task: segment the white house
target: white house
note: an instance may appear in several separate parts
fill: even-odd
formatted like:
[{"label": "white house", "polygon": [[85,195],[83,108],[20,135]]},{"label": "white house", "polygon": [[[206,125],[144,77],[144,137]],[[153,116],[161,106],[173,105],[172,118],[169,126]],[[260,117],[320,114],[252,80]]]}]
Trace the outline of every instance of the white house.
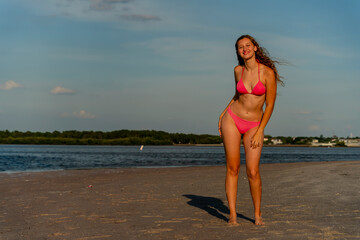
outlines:
[{"label": "white house", "polygon": [[272,139],[271,141],[274,145],[283,144],[282,140],[280,139]]}]

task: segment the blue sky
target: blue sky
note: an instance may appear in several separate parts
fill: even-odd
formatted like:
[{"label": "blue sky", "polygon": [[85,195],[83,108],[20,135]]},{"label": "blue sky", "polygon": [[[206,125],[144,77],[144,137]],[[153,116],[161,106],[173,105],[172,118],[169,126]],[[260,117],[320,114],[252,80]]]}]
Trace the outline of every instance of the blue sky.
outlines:
[{"label": "blue sky", "polygon": [[234,94],[233,68],[237,64],[234,46],[235,41],[240,35],[250,34],[276,58],[288,61],[288,65],[279,66],[279,72],[284,78],[286,87],[280,87],[274,113],[264,133],[276,136],[332,136],[360,136],[360,56],[360,26],[360,2],[356,0],[334,1],[259,1],[254,2],[235,0],[224,1],[206,0],[194,1],[180,0],[2,0],[0,7],[0,129],[25,131],[84,130],[151,129],[172,132],[217,134],[218,117]]}]

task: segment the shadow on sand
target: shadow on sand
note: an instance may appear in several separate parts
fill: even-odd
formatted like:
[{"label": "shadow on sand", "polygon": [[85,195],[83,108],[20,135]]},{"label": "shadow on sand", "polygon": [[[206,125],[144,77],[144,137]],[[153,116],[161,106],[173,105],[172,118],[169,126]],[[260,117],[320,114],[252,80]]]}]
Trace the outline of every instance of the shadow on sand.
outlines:
[{"label": "shadow on sand", "polygon": [[[222,214],[226,214],[228,215],[230,213],[228,207],[224,205],[223,201],[220,199],[212,197],[207,197],[188,194],[184,194],[183,196],[191,200],[187,202],[190,205],[201,209],[207,212],[211,215],[216,217],[227,222],[228,222],[228,218]],[[237,213],[237,217],[244,219],[253,223],[255,222],[254,220],[245,216],[241,214]]]}]

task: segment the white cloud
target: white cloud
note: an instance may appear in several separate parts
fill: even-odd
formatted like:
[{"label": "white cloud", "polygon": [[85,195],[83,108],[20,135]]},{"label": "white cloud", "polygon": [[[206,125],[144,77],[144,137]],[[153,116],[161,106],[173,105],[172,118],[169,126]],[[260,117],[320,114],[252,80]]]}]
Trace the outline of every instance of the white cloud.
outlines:
[{"label": "white cloud", "polygon": [[22,85],[12,80],[5,82],[5,84],[0,84],[0,90],[10,90],[14,88],[18,88],[23,86]]},{"label": "white cloud", "polygon": [[[153,4],[155,5],[153,1],[116,0],[39,0],[28,1],[26,0],[20,0],[29,7],[32,8],[41,15],[53,17],[65,17],[77,19],[85,21],[101,21],[118,22],[120,18],[132,21],[147,21],[160,20],[160,18],[152,14],[148,14],[149,12],[153,13],[155,12]],[[146,14],[138,14],[138,12],[143,12]]]},{"label": "white cloud", "polygon": [[123,14],[125,15],[121,15],[121,17],[127,20],[138,21],[157,21],[161,20],[161,18],[157,16],[144,14]]},{"label": "white cloud", "polygon": [[321,130],[320,126],[316,125],[310,125],[308,128],[308,130],[312,131],[316,131],[317,132]]},{"label": "white cloud", "polygon": [[71,114],[67,113],[62,114],[63,117],[70,117],[86,119],[93,119],[99,117],[95,115],[87,112],[85,110],[81,110],[78,112],[72,112]]},{"label": "white cloud", "polygon": [[59,86],[56,87],[51,90],[52,95],[53,94],[69,95],[76,93],[75,92],[75,91],[71,89],[69,89]]},{"label": "white cloud", "polygon": [[122,4],[130,2],[134,0],[92,0],[90,5],[90,9],[92,10],[99,11],[106,11],[110,10],[115,9],[116,5],[117,4],[122,3]]}]

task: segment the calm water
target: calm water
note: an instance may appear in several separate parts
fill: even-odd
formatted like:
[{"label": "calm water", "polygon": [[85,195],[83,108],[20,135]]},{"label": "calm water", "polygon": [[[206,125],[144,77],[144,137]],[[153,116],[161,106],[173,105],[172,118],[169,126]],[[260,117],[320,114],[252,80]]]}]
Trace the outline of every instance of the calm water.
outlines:
[{"label": "calm water", "polygon": [[[225,165],[225,159],[223,147],[170,146],[145,146],[141,152],[138,146],[62,146],[22,145],[0,145],[0,172],[25,171],[59,170],[68,169],[101,168],[136,167],[166,167],[187,166],[210,165]],[[264,147],[262,154],[261,163],[268,163],[303,162],[324,161],[360,160],[360,148],[318,148],[296,147]],[[242,148],[242,161],[243,162],[244,153]]]}]

